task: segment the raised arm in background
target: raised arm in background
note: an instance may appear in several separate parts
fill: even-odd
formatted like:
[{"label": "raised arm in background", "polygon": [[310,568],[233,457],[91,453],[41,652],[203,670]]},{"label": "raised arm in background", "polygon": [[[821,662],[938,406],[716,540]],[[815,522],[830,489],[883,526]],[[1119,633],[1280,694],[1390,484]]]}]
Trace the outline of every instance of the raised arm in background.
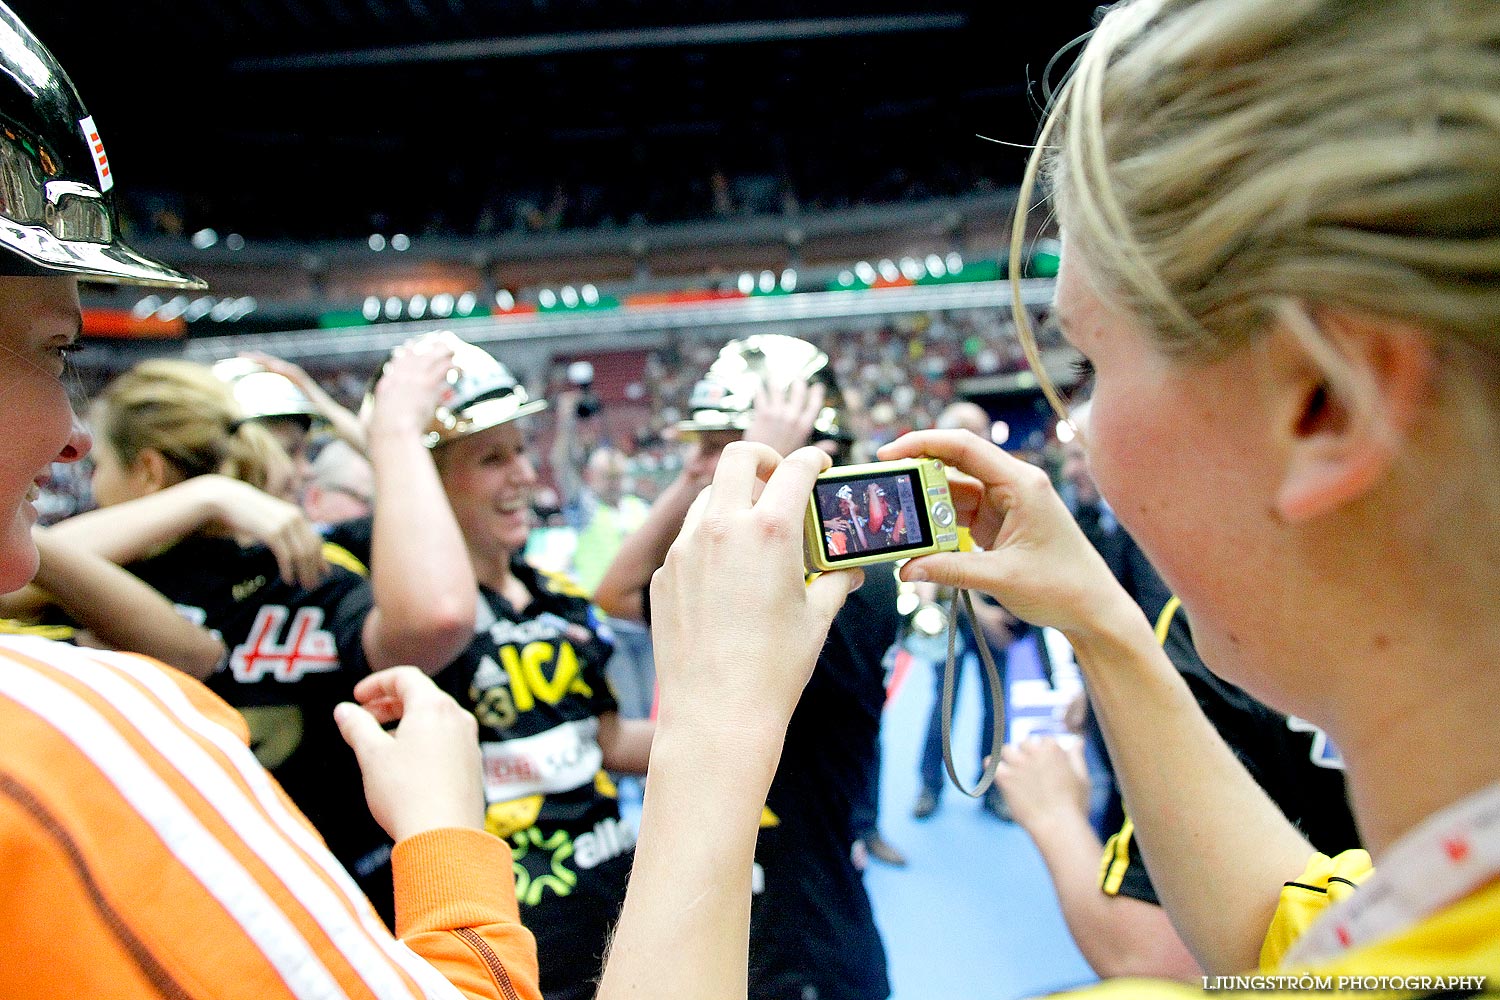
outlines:
[{"label": "raised arm in background", "polygon": [[[733,431],[700,432],[685,460],[682,472],[654,503],[643,525],[627,537],[595,591],[594,602],[611,617],[639,621],[644,618],[644,595],[656,570],[662,565],[695,497],[712,479],[723,447],[739,435]],[[806,444],[825,397],[824,387],[795,381],[784,387],[763,387],[758,391],[750,423],[744,433],[744,441],[767,445],[783,456]]]},{"label": "raised arm in background", "polygon": [[415,665],[434,675],[457,656],[472,638],[478,599],[478,585],[464,538],[454,517],[431,453],[424,440],[453,362],[452,350],[439,340],[427,340],[393,354],[374,390],[375,402],[369,430],[376,489],[371,568],[375,605],[363,627],[364,650],[372,669],[379,670],[399,664]]},{"label": "raised arm in background", "polygon": [[366,430],[358,416],[332,398],[311,375],[294,363],[265,353],[250,351],[241,355],[288,379],[302,392],[328,423],[336,435],[368,457],[369,451]]}]

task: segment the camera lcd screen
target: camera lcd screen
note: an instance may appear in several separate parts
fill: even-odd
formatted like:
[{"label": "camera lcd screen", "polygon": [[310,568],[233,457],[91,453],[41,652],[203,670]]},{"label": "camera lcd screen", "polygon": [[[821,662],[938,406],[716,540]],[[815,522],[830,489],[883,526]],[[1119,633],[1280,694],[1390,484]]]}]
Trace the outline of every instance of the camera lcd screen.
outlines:
[{"label": "camera lcd screen", "polygon": [[896,557],[900,552],[931,545],[932,535],[924,498],[920,497],[921,481],[918,471],[896,473],[877,473],[818,481],[815,487],[816,505],[821,523],[824,555],[830,562],[886,554]]}]

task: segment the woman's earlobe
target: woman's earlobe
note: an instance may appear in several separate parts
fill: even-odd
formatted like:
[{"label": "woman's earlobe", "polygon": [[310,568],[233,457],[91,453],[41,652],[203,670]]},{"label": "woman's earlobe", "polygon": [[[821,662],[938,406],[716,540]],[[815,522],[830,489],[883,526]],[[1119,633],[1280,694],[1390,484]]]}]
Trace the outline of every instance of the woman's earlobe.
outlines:
[{"label": "woman's earlobe", "polygon": [[146,493],[156,492],[173,484],[170,466],[162,452],[154,448],[147,447],[142,449],[137,455],[131,471]]},{"label": "woman's earlobe", "polygon": [[[1326,376],[1302,386],[1291,432],[1283,479],[1276,497],[1276,511],[1286,523],[1305,522],[1333,512],[1360,499],[1378,485],[1398,459],[1434,390],[1436,359],[1430,334],[1395,321],[1349,313],[1328,313],[1309,329],[1293,331],[1294,341],[1306,348],[1306,360]],[[1319,337],[1320,343],[1308,344],[1308,337]]]}]

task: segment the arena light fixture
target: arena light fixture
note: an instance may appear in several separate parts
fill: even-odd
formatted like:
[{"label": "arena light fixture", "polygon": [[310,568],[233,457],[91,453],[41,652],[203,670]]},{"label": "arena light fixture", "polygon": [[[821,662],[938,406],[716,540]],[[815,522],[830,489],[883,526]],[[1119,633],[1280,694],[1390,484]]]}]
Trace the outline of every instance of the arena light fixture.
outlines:
[{"label": "arena light fixture", "polygon": [[132,316],[139,320],[147,319],[157,311],[163,304],[163,300],[158,295],[148,295],[138,301],[132,309]]},{"label": "arena light fixture", "polygon": [[243,236],[237,233],[230,233],[225,240],[225,246],[231,251],[238,251],[243,249],[246,242]]},{"label": "arena light fixture", "polygon": [[192,246],[200,250],[208,249],[218,243],[219,235],[213,228],[204,228],[192,233],[191,240]]},{"label": "arena light fixture", "polygon": [[760,292],[765,293],[769,293],[775,289],[776,285],[776,276],[771,270],[765,270],[761,272],[757,286]]},{"label": "arena light fixture", "polygon": [[782,289],[788,292],[794,291],[797,286],[798,277],[795,269],[788,268],[783,270],[781,275],[780,282]]},{"label": "arena light fixture", "polygon": [[755,280],[753,275],[748,272],[742,272],[738,280],[738,289],[741,294],[748,295],[753,293],[755,286]]},{"label": "arena light fixture", "polygon": [[500,289],[496,292],[495,299],[496,305],[504,311],[511,311],[515,306],[515,300],[513,294],[508,290],[504,289]]},{"label": "arena light fixture", "polygon": [[211,296],[201,296],[192,300],[184,311],[184,318],[189,322],[195,322],[207,316],[216,304],[216,299]]},{"label": "arena light fixture", "polygon": [[915,281],[923,276],[923,267],[913,258],[905,257],[900,260],[899,267],[900,271],[903,277],[911,281]]},{"label": "arena light fixture", "polygon": [[947,268],[942,257],[935,253],[927,255],[924,262],[928,273],[931,277],[938,278],[945,276],[947,273]]},{"label": "arena light fixture", "polygon": [[405,233],[396,233],[390,239],[390,246],[394,251],[403,252],[409,249],[411,244],[410,238]]},{"label": "arena light fixture", "polygon": [[367,242],[370,249],[375,252],[382,252],[386,247],[387,243],[386,238],[381,234],[375,233],[370,235]]},{"label": "arena light fixture", "polygon": [[560,298],[563,305],[568,308],[576,308],[580,300],[578,292],[572,285],[567,285],[562,288]]},{"label": "arena light fixture", "polygon": [[945,262],[947,270],[951,274],[955,274],[959,273],[963,270],[964,264],[962,257],[958,252],[950,252],[946,255]]},{"label": "arena light fixture", "polygon": [[159,319],[170,322],[183,316],[191,302],[185,295],[177,295],[161,306],[157,313]]},{"label": "arena light fixture", "polygon": [[410,318],[416,320],[422,319],[426,315],[428,307],[428,300],[426,296],[422,294],[415,294],[409,299],[407,308]]},{"label": "arena light fixture", "polygon": [[1056,424],[1055,430],[1057,439],[1060,443],[1065,444],[1070,443],[1076,436],[1075,430],[1071,422],[1066,420],[1059,420]]},{"label": "arena light fixture", "polygon": [[403,307],[402,301],[399,297],[391,296],[386,299],[384,305],[384,314],[387,319],[394,320],[398,319],[401,315]]},{"label": "arena light fixture", "polygon": [[538,294],[538,301],[542,308],[549,309],[554,308],[558,303],[557,295],[550,289],[544,288]]},{"label": "arena light fixture", "polygon": [[456,304],[456,311],[459,316],[468,316],[473,313],[477,305],[477,297],[473,291],[466,291],[458,297]]},{"label": "arena light fixture", "polygon": [[370,295],[365,298],[362,309],[362,314],[367,321],[374,322],[380,318],[382,305],[381,301],[378,296]]},{"label": "arena light fixture", "polygon": [[596,286],[590,283],[584,285],[581,291],[581,296],[584,303],[590,306],[596,305],[599,301],[600,297]]},{"label": "arena light fixture", "polygon": [[449,293],[438,293],[432,297],[430,305],[433,315],[439,318],[447,318],[452,315],[455,305],[455,297]]}]

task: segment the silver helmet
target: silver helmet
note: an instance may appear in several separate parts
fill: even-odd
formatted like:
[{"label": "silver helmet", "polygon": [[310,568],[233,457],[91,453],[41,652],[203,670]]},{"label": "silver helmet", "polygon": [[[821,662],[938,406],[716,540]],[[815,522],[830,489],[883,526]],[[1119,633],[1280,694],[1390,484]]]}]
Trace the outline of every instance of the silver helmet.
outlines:
[{"label": "silver helmet", "polygon": [[[542,399],[533,400],[507,367],[483,349],[465,341],[449,331],[441,331],[416,337],[398,349],[419,349],[423,343],[440,342],[453,352],[453,365],[448,375],[448,388],[440,401],[423,441],[431,448],[546,409],[548,403]],[[366,397],[366,408],[373,404],[373,392]]]},{"label": "silver helmet", "polygon": [[750,422],[756,394],[766,382],[802,381],[808,384],[823,384],[825,391],[824,406],[814,421],[814,433],[821,437],[846,440],[850,437],[841,420],[842,396],[830,366],[828,355],[813,344],[795,337],[777,334],[759,334],[727,343],[703,378],[694,386],[689,403],[689,416],[678,424],[679,430],[689,433],[722,430],[745,430]]}]

